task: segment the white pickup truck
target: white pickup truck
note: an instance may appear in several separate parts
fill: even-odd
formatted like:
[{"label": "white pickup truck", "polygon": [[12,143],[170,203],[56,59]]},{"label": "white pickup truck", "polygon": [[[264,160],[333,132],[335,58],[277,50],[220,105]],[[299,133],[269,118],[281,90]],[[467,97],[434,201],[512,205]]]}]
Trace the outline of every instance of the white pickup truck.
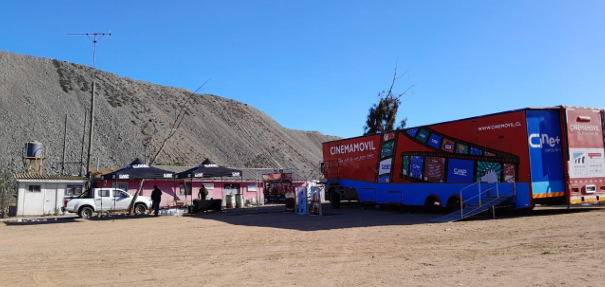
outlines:
[{"label": "white pickup truck", "polygon": [[[133,197],[125,191],[117,188],[95,188],[83,192],[78,198],[65,199],[63,208],[61,208],[63,212],[76,213],[83,218],[88,218],[92,216],[94,212],[108,212],[122,210],[128,210]],[[135,205],[134,212],[138,215],[143,214],[152,207],[152,202],[151,198],[143,196],[138,196]]]}]

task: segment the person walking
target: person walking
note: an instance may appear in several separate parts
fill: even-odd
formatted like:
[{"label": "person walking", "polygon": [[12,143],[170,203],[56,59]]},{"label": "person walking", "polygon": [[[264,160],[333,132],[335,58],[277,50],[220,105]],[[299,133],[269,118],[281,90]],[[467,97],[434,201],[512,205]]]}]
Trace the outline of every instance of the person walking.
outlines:
[{"label": "person walking", "polygon": [[154,185],[154,188],[151,194],[151,198],[153,203],[154,215],[154,216],[158,216],[159,211],[159,207],[161,200],[162,191],[156,186],[158,185]]}]

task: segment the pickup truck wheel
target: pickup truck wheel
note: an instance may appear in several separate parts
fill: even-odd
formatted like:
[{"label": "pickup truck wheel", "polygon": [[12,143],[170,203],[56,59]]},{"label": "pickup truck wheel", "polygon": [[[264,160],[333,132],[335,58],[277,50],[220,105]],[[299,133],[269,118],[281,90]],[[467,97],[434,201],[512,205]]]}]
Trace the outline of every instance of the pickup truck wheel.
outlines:
[{"label": "pickup truck wheel", "polygon": [[92,217],[93,213],[93,212],[92,208],[86,206],[81,208],[80,209],[78,213],[79,217],[84,218],[88,218]]},{"label": "pickup truck wheel", "polygon": [[136,215],[142,215],[146,213],[146,209],[148,209],[144,206],[146,205],[141,204],[137,204],[135,207],[134,211]]}]

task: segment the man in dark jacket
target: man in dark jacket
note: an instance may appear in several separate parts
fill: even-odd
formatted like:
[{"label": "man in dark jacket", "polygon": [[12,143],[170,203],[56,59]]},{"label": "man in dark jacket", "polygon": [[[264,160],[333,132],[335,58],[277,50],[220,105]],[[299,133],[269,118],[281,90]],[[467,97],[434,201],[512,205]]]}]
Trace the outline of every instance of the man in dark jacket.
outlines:
[{"label": "man in dark jacket", "polygon": [[160,201],[161,203],[161,199],[162,191],[156,186],[158,185],[154,185],[154,188],[151,194],[151,198],[153,203],[154,215],[154,216],[158,216]]},{"label": "man in dark jacket", "polygon": [[198,199],[205,200],[206,200],[208,195],[208,191],[205,187],[203,184],[199,190],[198,195]]}]

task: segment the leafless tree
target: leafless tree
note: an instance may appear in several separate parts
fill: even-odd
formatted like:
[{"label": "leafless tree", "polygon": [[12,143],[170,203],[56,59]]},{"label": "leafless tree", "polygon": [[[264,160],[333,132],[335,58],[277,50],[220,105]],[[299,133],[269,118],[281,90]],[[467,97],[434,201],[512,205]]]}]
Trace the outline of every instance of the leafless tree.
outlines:
[{"label": "leafless tree", "polygon": [[[158,130],[155,126],[155,124],[151,126],[151,130],[147,130],[144,134],[143,144],[145,152],[146,164],[151,166],[156,160],[163,150],[169,140],[174,137],[177,132],[178,131],[183,120],[187,114],[186,109],[189,103],[199,90],[201,90],[209,80],[208,80],[188,96],[183,104],[179,105],[179,108],[175,110],[175,114],[174,119],[166,136],[161,142],[157,148],[154,147],[155,139],[154,135],[157,135]],[[141,179],[137,190],[134,195],[129,207],[129,215],[133,214],[136,200],[142,189],[145,179]]]},{"label": "leafless tree", "polygon": [[[388,91],[383,91],[378,93],[379,102],[371,107],[368,114],[366,124],[364,127],[364,135],[388,132],[395,128],[395,119],[399,106],[401,103],[401,97],[412,92],[414,85],[410,85],[406,90],[398,94],[394,94],[393,90],[396,80],[407,74],[407,71],[401,76],[397,76],[397,62],[396,65],[393,78],[392,83]],[[402,129],[406,126],[407,118],[404,118],[396,128],[398,129]]]}]

